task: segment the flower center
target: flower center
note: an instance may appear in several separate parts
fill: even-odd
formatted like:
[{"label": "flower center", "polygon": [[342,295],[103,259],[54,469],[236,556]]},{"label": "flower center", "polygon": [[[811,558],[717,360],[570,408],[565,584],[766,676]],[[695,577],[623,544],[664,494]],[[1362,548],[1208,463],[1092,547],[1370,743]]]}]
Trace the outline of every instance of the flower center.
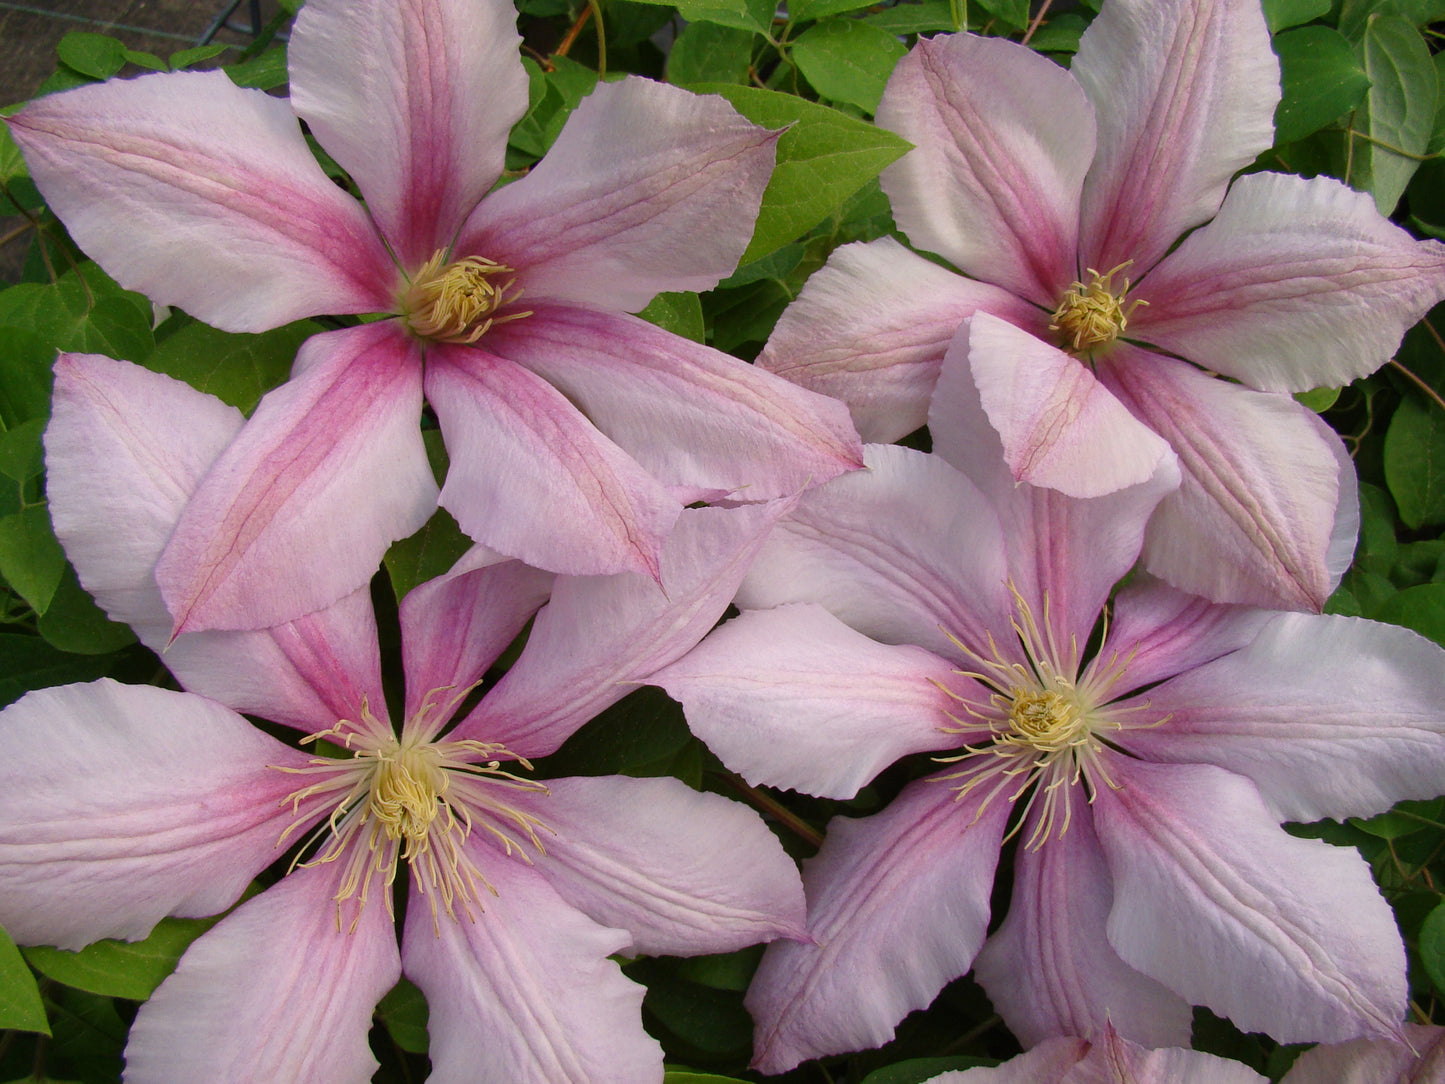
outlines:
[{"label": "flower center", "polygon": [[400,308],[408,328],[420,338],[453,343],[471,343],[481,338],[493,325],[529,316],[531,312],[516,312],[496,317],[496,311],[520,297],[521,289],[514,284],[513,269],[479,256],[471,256],[445,264],[445,252],[439,249],[414,275],[400,300]]},{"label": "flower center", "polygon": [[441,800],[447,789],[448,778],[440,766],[440,757],[435,746],[429,745],[406,748],[394,743],[391,748],[384,747],[371,753],[378,763],[372,775],[368,800],[372,814],[390,840],[406,840],[406,858],[410,859],[417,848],[425,845],[432,826],[445,806]]},{"label": "flower center", "polygon": [[1122,279],[1122,286],[1115,290],[1112,278],[1129,266],[1126,262],[1102,274],[1091,268],[1087,270],[1089,282],[1076,281],[1066,290],[1052,318],[1050,329],[1060,332],[1064,347],[1074,353],[1085,353],[1113,341],[1126,329],[1129,317],[1137,307],[1147,303],[1141,300],[1125,303],[1130,284],[1128,279]]},{"label": "flower center", "polygon": [[1010,692],[1012,702],[1008,714],[1009,731],[999,735],[996,740],[1028,748],[1046,756],[1055,755],[1068,749],[1087,744],[1091,733],[1084,709],[1071,690],[1061,691],[1064,683],[1059,681],[1060,688],[1052,690],[1015,687]]}]

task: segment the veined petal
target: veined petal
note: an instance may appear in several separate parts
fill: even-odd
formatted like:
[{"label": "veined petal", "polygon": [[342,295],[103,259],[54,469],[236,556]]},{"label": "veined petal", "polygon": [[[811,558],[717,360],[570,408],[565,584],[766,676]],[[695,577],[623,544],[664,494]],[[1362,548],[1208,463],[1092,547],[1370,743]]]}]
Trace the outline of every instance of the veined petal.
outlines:
[{"label": "veined petal", "polygon": [[1092,107],[1070,74],[1046,58],[1016,43],[966,33],[922,39],[894,70],[876,115],[878,125],[907,138],[915,148],[883,171],[880,181],[892,204],[895,220],[914,246],[940,254],[969,276],[993,283],[1052,310],[1060,291],[1079,275],[1075,263],[1079,194],[1094,151],[1095,120]]},{"label": "veined petal", "polygon": [[986,311],[1039,334],[1046,333],[1047,314],[1008,291],[952,273],[887,238],[841,246],[830,253],[826,265],[808,278],[797,298],[785,309],[756,364],[804,387],[845,401],[863,440],[890,444],[923,425],[943,354],[961,323],[976,311]]},{"label": "veined petal", "polygon": [[780,937],[802,937],[805,918],[804,890],[795,865],[756,812],[716,794],[698,793],[678,779],[607,776],[547,780],[548,795],[521,795],[510,802],[535,814],[554,833],[542,835],[546,853],[535,866],[564,900],[601,925],[627,930],[632,936],[631,953],[685,955],[727,952]]},{"label": "veined petal", "polygon": [[156,577],[178,632],[267,627],[324,607],[369,581],[389,544],[418,530],[435,510],[437,492],[418,425],[421,407],[420,361],[393,321],[359,326],[314,337],[301,347],[305,372],[266,395],[242,431],[212,467],[187,506],[157,566]]},{"label": "veined petal", "polygon": [[230,332],[260,332],[312,314],[374,312],[391,306],[397,271],[363,209],[321,171],[285,101],[236,85],[219,71],[154,74],[88,86],[35,100],[7,121],[38,186],[79,245],[120,283]]},{"label": "veined petal", "polygon": [[1071,1073],[1091,1051],[1091,1044],[1083,1039],[1073,1037],[1049,1039],[995,1067],[950,1071],[930,1079],[926,1084],[1098,1084],[1094,1081],[1075,1081]]},{"label": "veined petal", "polygon": [[1130,261],[1129,278],[1140,278],[1185,231],[1211,217],[1220,205],[1231,177],[1274,143],[1273,113],[1280,96],[1279,68],[1258,0],[1110,0],[1084,35],[1071,70],[1094,105],[1098,118],[1098,154],[1084,187],[1080,250],[1080,265],[1104,271]]},{"label": "veined petal", "polygon": [[1320,609],[1332,590],[1330,556],[1340,489],[1340,463],[1311,412],[1284,394],[1258,392],[1209,377],[1182,362],[1119,345],[1099,373],[1103,382],[1175,449],[1184,478],[1178,491],[1162,500],[1150,526],[1143,554],[1146,568],[1180,588],[1221,602],[1240,602],[1277,609]]},{"label": "veined petal", "polygon": [[440,499],[468,535],[485,545],[534,566],[570,575],[606,574],[627,571],[657,576],[658,554],[682,507],[643,467],[601,433],[556,389],[518,364],[474,347],[433,344],[427,352],[426,391],[443,430],[452,463]]},{"label": "veined petal", "polygon": [[798,603],[767,610],[751,610],[723,624],[691,652],[651,678],[685,707],[689,727],[732,769],[749,781],[832,798],[850,799],[877,774],[905,754],[954,748],[979,736],[959,733],[958,713],[971,730],[989,731],[986,725],[971,723],[946,688],[981,701],[988,700],[972,680],[954,673],[954,665],[919,647],[881,645],[854,631],[816,603]]},{"label": "veined petal", "polygon": [[1116,789],[1100,788],[1093,807],[1097,832],[1114,881],[1114,903],[1108,923],[1108,937],[1123,960],[1186,998],[1233,1020],[1243,1031],[1264,1031],[1281,1042],[1334,1041],[1366,1035],[1396,1035],[1406,1008],[1405,957],[1393,916],[1357,851],[1287,835],[1248,780],[1210,765],[1158,765],[1115,756],[1108,761]]},{"label": "veined petal", "polygon": [[809,1058],[883,1045],[907,1012],[926,1006],[946,983],[966,972],[986,933],[990,892],[1009,804],[1000,798],[979,807],[978,793],[955,802],[955,792],[939,780],[922,780],[909,785],[883,812],[864,819],[833,818],[819,855],[804,864],[804,882],[809,904],[808,927],[813,943],[775,942],[767,951],[744,1000],[756,1022],[754,1067],[765,1073],[781,1073]]},{"label": "veined petal", "polygon": [[1341,1044],[1323,1044],[1301,1054],[1283,1080],[1281,1084],[1429,1084],[1445,1075],[1445,1027],[1405,1024],[1400,1039],[1360,1039]]},{"label": "veined petal", "polygon": [[642,1029],[640,1013],[644,989],[626,978],[609,956],[627,947],[628,934],[597,925],[559,898],[538,872],[474,842],[470,847],[497,896],[485,895],[475,923],[442,917],[434,925],[426,906],[408,906],[402,950],[405,974],[423,990],[429,1005],[431,1084],[637,1084],[662,1081],[662,1050]]},{"label": "veined petal", "polygon": [[357,182],[368,208],[404,268],[415,269],[452,242],[460,225],[501,174],[508,132],[528,106],[528,80],[519,59],[515,8],[502,0],[322,0],[298,14],[287,51],[292,105],[327,151]]},{"label": "veined petal", "polygon": [[1400,800],[1431,798],[1445,790],[1445,651],[1410,630],[1356,618],[1288,613],[1274,617],[1250,644],[1148,690],[1152,714],[1169,719],[1162,726],[1119,732],[1117,743],[1147,760],[1214,764],[1253,780],[1277,821],[1312,821],[1327,817],[1368,816],[1385,811]]},{"label": "veined petal", "polygon": [[168,1081],[306,1081],[318,1084],[365,1084],[379,1066],[366,1042],[375,1006],[401,975],[392,919],[379,900],[361,910],[355,924],[341,924],[333,898],[341,868],[331,865],[298,870],[244,905],[191,945],[175,971],[138,1011],[126,1050],[126,1084],[161,1084]]},{"label": "veined petal", "polygon": [[763,500],[791,494],[862,465],[862,447],[842,404],[796,385],[716,350],[662,330],[635,317],[567,306],[537,305],[532,317],[499,327],[484,340],[487,349],[524,366],[565,394],[590,420],[666,486],[692,486],[729,491],[741,500]]},{"label": "veined petal", "polygon": [[546,157],[524,178],[488,196],[464,226],[455,249],[456,255],[481,255],[517,270],[524,298],[579,302],[615,311],[638,311],[660,291],[704,291],[733,271],[752,234],[762,195],[773,167],[778,134],[749,123],[720,96],[701,96],[647,79],[631,77],[599,85],[572,113]]},{"label": "veined petal", "polygon": [[1216,219],[1189,236],[1131,295],[1147,301],[1130,325],[1141,338],[1264,391],[1296,391],[1345,383],[1373,372],[1391,356],[1405,332],[1445,296],[1445,247],[1435,241],[1418,241],[1379,215],[1369,194],[1355,192],[1332,178],[1260,173],[1242,177],[1233,185]]},{"label": "veined petal", "polygon": [[7,751],[0,772],[0,924],[21,944],[44,943],[74,950],[100,938],[142,939],[163,916],[210,916],[232,904],[255,875],[278,857],[277,840],[294,815],[282,800],[295,789],[294,777],[270,766],[300,766],[307,759],[260,732],[241,717],[206,698],[144,686],[124,686],[104,678],[91,684],[48,688],[30,693],[0,713],[0,743]]}]

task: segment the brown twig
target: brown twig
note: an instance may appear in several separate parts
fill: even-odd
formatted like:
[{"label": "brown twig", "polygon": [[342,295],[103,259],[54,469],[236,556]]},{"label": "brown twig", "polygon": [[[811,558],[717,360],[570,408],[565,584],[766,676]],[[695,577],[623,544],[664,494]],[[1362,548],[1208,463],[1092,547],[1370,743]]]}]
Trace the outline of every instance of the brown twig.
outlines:
[{"label": "brown twig", "polygon": [[566,56],[582,30],[593,14],[593,6],[590,4],[583,9],[553,53],[558,56]]},{"label": "brown twig", "polygon": [[1027,45],[1043,21],[1052,3],[1052,0],[1044,0],[1038,12],[1031,21],[1022,39],[1022,44]]},{"label": "brown twig", "polygon": [[1445,398],[1425,381],[1400,363],[1394,358],[1390,358],[1388,363],[1408,378],[1430,399],[1443,411],[1445,411]]},{"label": "brown twig", "polygon": [[722,777],[748,801],[764,813],[776,819],[801,839],[815,847],[821,846],[824,835],[771,796],[760,790],[749,785],[739,776],[733,773],[727,773]]}]

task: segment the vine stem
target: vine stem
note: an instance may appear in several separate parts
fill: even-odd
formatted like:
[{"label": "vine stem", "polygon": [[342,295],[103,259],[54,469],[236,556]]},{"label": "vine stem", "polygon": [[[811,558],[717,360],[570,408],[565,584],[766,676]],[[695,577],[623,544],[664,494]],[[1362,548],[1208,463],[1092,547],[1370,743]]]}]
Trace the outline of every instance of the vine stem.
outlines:
[{"label": "vine stem", "polygon": [[594,6],[590,4],[581,11],[581,12],[552,54],[556,56],[566,56],[582,30],[593,14]]},{"label": "vine stem", "polygon": [[725,773],[724,778],[728,784],[762,812],[776,819],[801,839],[815,847],[821,847],[823,840],[823,834],[803,820],[776,799],[757,788],[751,786],[735,773]]},{"label": "vine stem", "polygon": [[1387,363],[1403,374],[1410,380],[1431,400],[1443,411],[1445,411],[1445,398],[1420,377],[1392,357]]},{"label": "vine stem", "polygon": [[1038,12],[1031,21],[1021,41],[1022,44],[1027,45],[1039,27],[1045,17],[1051,6],[1053,0],[1044,0]]}]

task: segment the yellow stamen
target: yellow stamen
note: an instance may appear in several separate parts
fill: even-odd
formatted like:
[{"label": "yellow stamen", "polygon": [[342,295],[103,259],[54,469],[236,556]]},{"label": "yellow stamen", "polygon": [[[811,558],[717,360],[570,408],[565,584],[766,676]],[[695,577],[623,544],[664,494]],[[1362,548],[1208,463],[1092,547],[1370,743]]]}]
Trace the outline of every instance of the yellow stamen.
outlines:
[{"label": "yellow stamen", "polygon": [[1148,302],[1136,300],[1126,306],[1124,302],[1131,284],[1126,277],[1118,291],[1114,289],[1112,278],[1129,266],[1128,261],[1102,274],[1093,268],[1088,268],[1089,282],[1076,281],[1066,290],[1052,318],[1050,329],[1060,332],[1066,348],[1076,353],[1085,352],[1113,341],[1127,328],[1128,320],[1136,308]]},{"label": "yellow stamen", "polygon": [[501,276],[512,275],[514,269],[479,256],[471,256],[445,264],[446,253],[439,249],[413,276],[400,301],[401,312],[409,329],[421,338],[450,343],[472,343],[482,337],[493,325],[530,316],[531,312],[515,312],[496,317],[498,310],[516,300],[522,294],[513,277],[500,281]]}]

